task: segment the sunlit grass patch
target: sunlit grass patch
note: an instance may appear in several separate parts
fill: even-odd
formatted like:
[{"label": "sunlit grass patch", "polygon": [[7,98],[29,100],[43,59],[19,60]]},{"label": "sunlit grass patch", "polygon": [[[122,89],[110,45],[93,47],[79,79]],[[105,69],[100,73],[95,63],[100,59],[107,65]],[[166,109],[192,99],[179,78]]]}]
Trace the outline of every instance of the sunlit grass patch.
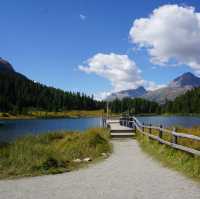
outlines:
[{"label": "sunlit grass patch", "polygon": [[89,129],[85,132],[82,133],[76,132],[49,133],[36,136],[28,136],[21,138],[10,144],[5,144],[0,147],[0,178],[4,178],[22,176],[31,176],[47,174],[58,173],[69,171],[79,167],[82,163],[78,164],[73,161],[78,158],[81,159],[88,157],[94,160],[102,156],[101,153],[108,153],[112,150],[109,141],[109,134],[106,129],[98,128],[92,128],[94,129]]},{"label": "sunlit grass patch", "polygon": [[[137,134],[137,138],[139,142],[142,149],[156,159],[160,161],[166,166],[170,167],[178,171],[179,171],[188,176],[196,179],[200,181],[200,158],[199,156],[195,156],[185,152],[178,150],[172,148],[164,144],[161,144],[157,141],[150,139],[146,136],[143,135],[138,132]],[[192,148],[199,149],[199,143],[189,140],[184,138],[184,139],[179,140],[178,143]],[[200,135],[199,127],[197,128],[192,128],[188,129],[179,127],[178,129],[177,127],[177,132],[181,132],[188,133],[195,135]],[[171,140],[171,137],[168,135],[163,135],[163,139],[167,140]],[[153,130],[151,134],[158,135],[158,131]]]}]

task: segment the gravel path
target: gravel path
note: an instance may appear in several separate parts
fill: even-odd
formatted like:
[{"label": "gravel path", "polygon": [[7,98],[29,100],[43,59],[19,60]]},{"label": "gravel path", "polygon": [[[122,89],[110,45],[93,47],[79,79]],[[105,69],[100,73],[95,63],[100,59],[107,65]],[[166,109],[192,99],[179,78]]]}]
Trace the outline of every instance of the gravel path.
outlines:
[{"label": "gravel path", "polygon": [[116,140],[113,141],[114,147],[114,153],[106,160],[91,166],[89,168],[83,169],[69,173],[30,178],[26,178],[17,180],[10,180],[0,181],[0,199],[200,199],[200,185],[188,179],[176,172],[163,167],[157,162],[152,159],[141,151],[136,140],[127,139],[122,141]]}]

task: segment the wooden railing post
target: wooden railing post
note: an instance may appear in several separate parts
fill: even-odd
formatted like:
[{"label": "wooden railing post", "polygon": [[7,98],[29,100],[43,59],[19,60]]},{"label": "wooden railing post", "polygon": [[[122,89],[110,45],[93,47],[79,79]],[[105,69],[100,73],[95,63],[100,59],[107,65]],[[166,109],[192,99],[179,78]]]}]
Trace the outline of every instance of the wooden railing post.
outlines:
[{"label": "wooden railing post", "polygon": [[128,116],[126,116],[126,126],[128,126]]},{"label": "wooden railing post", "polygon": [[137,133],[137,129],[135,123],[134,125],[134,133],[136,134]]},{"label": "wooden railing post", "polygon": [[144,121],[142,124],[143,125],[142,128],[143,133],[144,131]]},{"label": "wooden railing post", "polygon": [[132,124],[133,130],[136,135],[137,132],[136,123],[135,118],[132,117]]},{"label": "wooden railing post", "polygon": [[124,116],[124,126],[126,126],[126,116]]},{"label": "wooden railing post", "polygon": [[162,130],[163,126],[161,125],[160,124],[159,137],[160,138],[164,137],[163,136],[163,131]]},{"label": "wooden railing post", "polygon": [[173,128],[172,135],[172,143],[177,144],[178,142],[178,137],[175,135],[173,134],[176,133],[176,128]]},{"label": "wooden railing post", "polygon": [[129,117],[127,115],[126,124],[127,128],[129,125]]},{"label": "wooden railing post", "polygon": [[149,124],[149,133],[150,135],[152,130],[151,127],[153,125]]},{"label": "wooden railing post", "polygon": [[129,127],[132,128],[133,128],[133,117],[130,117],[129,120]]}]

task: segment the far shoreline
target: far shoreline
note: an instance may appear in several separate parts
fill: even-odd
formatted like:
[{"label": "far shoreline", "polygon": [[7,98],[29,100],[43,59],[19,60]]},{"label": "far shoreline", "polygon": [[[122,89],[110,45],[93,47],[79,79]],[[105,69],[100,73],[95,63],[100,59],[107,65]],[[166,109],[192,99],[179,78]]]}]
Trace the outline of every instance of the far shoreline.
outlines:
[{"label": "far shoreline", "polygon": [[[29,112],[26,114],[19,114],[1,113],[0,111],[0,119],[1,121],[6,120],[24,120],[43,119],[75,119],[84,118],[101,117],[105,117],[106,115],[104,112],[104,110],[73,110],[71,111],[63,111],[53,112],[39,111]],[[173,113],[175,114],[169,113],[165,113],[159,114],[153,113],[147,114],[149,113],[141,113],[139,114],[135,114],[136,117],[149,117],[160,116],[167,117],[178,116],[185,117],[183,116],[196,117],[200,117],[200,114],[188,113]],[[112,116],[120,116],[120,114],[114,113],[112,113]],[[1,126],[1,122],[0,124]]]},{"label": "far shoreline", "polygon": [[104,115],[104,111],[102,110],[74,110],[72,111],[54,112],[38,111],[30,112],[26,114],[16,114],[16,115],[8,113],[0,113],[0,120],[22,120],[39,119],[65,119],[69,118],[70,119],[87,118],[96,117],[101,117]]}]

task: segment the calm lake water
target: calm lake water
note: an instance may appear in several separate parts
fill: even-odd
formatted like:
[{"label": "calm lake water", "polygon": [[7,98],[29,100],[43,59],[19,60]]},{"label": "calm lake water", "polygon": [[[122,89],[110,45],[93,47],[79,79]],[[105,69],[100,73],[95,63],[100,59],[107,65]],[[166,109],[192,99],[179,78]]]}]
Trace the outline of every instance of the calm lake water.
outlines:
[{"label": "calm lake water", "polygon": [[163,126],[164,127],[178,126],[187,127],[200,126],[200,117],[182,116],[143,116],[141,117],[137,117],[141,123],[147,124],[151,124],[157,126],[159,126],[161,123]]},{"label": "calm lake water", "polygon": [[30,134],[34,134],[35,135],[49,132],[56,131],[68,130],[68,131],[72,130],[83,131],[88,128],[95,127],[101,127],[101,118],[80,118],[76,119],[66,118],[64,119],[41,119],[21,120],[10,120],[2,121],[5,123],[2,125],[0,125],[0,142],[4,142],[11,141],[19,137]]},{"label": "calm lake water", "polygon": [[[72,119],[66,118],[68,119],[43,119],[21,120],[11,120],[3,121],[5,125],[0,125],[0,142],[4,142],[11,141],[19,137],[29,134],[40,134],[53,131],[66,130],[75,130],[82,131],[88,128],[93,127],[101,127],[101,118],[84,118]],[[189,127],[200,125],[200,118],[198,117],[182,116],[149,116],[147,117],[138,117],[138,119],[146,124],[160,125],[161,123],[164,127],[168,127],[176,125],[180,126]]]}]

